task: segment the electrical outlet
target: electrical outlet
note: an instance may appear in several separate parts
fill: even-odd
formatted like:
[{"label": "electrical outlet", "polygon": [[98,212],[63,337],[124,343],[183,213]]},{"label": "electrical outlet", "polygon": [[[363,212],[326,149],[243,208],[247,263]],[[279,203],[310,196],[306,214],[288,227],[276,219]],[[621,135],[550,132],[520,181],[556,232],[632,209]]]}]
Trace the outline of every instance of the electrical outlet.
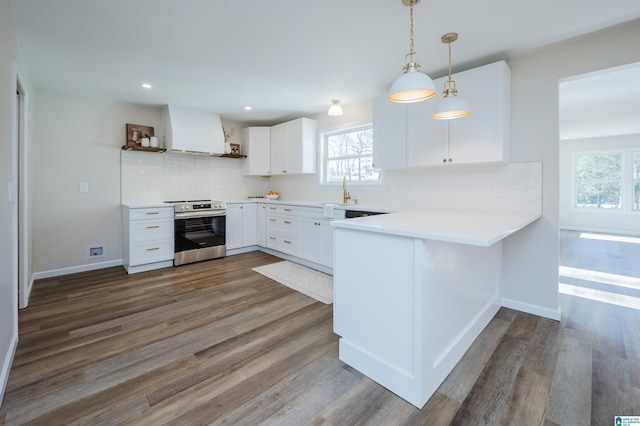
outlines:
[{"label": "electrical outlet", "polygon": [[99,257],[104,255],[104,246],[92,246],[94,247],[89,247],[89,257]]},{"label": "electrical outlet", "polygon": [[89,184],[86,182],[81,182],[79,185],[79,192],[84,193],[90,192],[89,191]]}]

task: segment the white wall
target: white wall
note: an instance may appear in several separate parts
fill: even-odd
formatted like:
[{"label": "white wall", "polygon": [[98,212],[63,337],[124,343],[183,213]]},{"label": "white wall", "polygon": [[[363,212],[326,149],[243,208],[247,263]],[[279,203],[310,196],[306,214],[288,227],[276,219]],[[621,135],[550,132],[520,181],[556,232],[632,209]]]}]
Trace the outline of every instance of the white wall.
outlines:
[{"label": "white wall", "polygon": [[512,71],[512,161],[543,161],[543,218],[524,230],[508,238],[504,244],[504,294],[516,307],[520,303],[552,309],[557,305],[559,210],[559,175],[558,84],[560,80],[571,76],[640,61],[640,49],[628,40],[640,40],[640,24],[635,21],[545,48],[521,57],[508,61]]},{"label": "white wall", "polygon": [[640,135],[613,136],[575,140],[564,140],[560,142],[560,173],[559,177],[560,211],[560,228],[597,232],[606,232],[635,235],[640,235],[640,213],[636,211],[617,211],[609,209],[578,209],[574,207],[573,152],[624,149],[633,149],[640,150]]},{"label": "white wall", "polygon": [[[126,123],[146,125],[160,129],[162,118],[161,109],[105,99],[85,97],[42,89],[38,93],[37,105],[35,110],[36,132],[33,148],[33,164],[32,189],[34,201],[31,211],[33,220],[33,266],[36,278],[113,265],[121,263],[120,163],[121,147],[126,143],[125,128]],[[89,258],[87,250],[88,245],[105,245],[104,257]],[[79,185],[82,181],[89,184],[89,193],[79,193]]]},{"label": "white wall", "polygon": [[[14,165],[17,161],[17,150],[14,145],[15,129],[14,105],[16,89],[16,71],[24,87],[33,96],[33,90],[30,84],[27,71],[23,66],[17,44],[15,27],[12,18],[12,13],[6,0],[0,0],[0,403],[1,403],[18,338],[18,285],[17,220],[18,207],[16,201],[9,201],[9,186],[17,187],[18,170]],[[27,111],[27,117],[32,112]]]}]

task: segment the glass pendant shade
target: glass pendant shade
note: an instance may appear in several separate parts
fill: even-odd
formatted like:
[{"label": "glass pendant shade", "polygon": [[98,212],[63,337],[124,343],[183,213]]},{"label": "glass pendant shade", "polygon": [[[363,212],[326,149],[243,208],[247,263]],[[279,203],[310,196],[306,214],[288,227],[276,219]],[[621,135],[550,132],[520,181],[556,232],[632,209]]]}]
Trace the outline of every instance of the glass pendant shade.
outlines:
[{"label": "glass pendant shade", "polygon": [[343,110],[341,106],[339,104],[340,100],[331,100],[332,104],[329,109],[328,111],[328,115],[331,116],[342,116],[343,114]]},{"label": "glass pendant shade", "polygon": [[464,100],[454,95],[452,96],[448,96],[436,103],[431,118],[438,120],[455,119],[465,117],[471,114],[470,113],[468,105]]},{"label": "glass pendant shade", "polygon": [[397,103],[408,103],[419,102],[434,98],[436,94],[435,86],[432,79],[427,75],[415,69],[410,69],[395,80],[390,89],[388,96],[389,101]]}]

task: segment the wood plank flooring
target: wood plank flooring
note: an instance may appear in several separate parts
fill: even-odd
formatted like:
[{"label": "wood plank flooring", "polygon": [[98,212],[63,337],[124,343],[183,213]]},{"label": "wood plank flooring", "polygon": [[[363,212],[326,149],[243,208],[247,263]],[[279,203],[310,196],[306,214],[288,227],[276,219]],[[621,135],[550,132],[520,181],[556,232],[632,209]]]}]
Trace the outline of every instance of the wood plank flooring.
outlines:
[{"label": "wood plank flooring", "polygon": [[[421,411],[338,360],[338,337],[332,331],[332,305],[325,305],[253,272],[251,268],[281,260],[258,251],[207,262],[131,275],[119,267],[36,282],[29,308],[20,311],[20,340],[0,414],[0,424],[79,425],[184,425],[217,424],[250,425],[264,424],[301,425],[611,425],[614,415],[640,415],[640,311],[561,293],[562,321],[558,322],[502,308]],[[625,264],[618,258],[606,262],[597,248],[568,247],[585,243],[569,233],[563,233],[563,255],[570,268],[590,268],[578,262],[578,252],[595,253],[596,264]],[[562,277],[561,281],[591,289],[602,289],[604,284]],[[640,287],[614,289],[607,283],[610,292],[640,299]],[[638,271],[617,270],[613,273],[639,277]],[[628,268],[639,268],[627,261]]]}]

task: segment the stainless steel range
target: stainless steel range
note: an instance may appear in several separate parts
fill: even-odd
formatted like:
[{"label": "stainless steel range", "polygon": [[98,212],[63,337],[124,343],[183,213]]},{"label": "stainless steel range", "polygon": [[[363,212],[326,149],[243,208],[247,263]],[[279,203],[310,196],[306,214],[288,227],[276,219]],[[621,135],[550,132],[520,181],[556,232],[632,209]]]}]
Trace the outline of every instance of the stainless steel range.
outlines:
[{"label": "stainless steel range", "polygon": [[169,201],[165,203],[174,204],[175,222],[174,227],[175,231],[174,242],[175,250],[174,266],[222,257],[226,256],[226,203],[222,201],[206,200],[187,200],[183,201]]}]

